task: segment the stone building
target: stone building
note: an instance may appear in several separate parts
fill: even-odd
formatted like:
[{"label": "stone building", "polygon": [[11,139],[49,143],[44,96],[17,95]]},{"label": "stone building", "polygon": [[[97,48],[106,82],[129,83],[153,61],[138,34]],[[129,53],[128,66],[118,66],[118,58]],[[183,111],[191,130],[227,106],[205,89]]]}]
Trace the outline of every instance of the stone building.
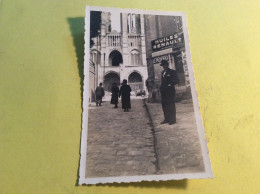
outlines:
[{"label": "stone building", "polygon": [[96,84],[96,78],[95,65],[90,59],[89,64],[89,101],[91,102],[95,101],[95,90],[97,85]]},{"label": "stone building", "polygon": [[111,14],[115,14],[108,12],[101,12],[101,25],[99,33],[97,37],[92,38],[94,45],[90,49],[90,59],[95,65],[95,79],[96,85],[101,82],[104,86],[105,91],[110,91],[113,82],[116,82],[119,86],[123,79],[127,80],[133,91],[137,90],[142,89],[146,90],[145,82],[148,78],[146,55],[144,16],[141,14],[123,13],[117,14],[120,18],[120,30],[114,30],[111,24]]},{"label": "stone building", "polygon": [[161,60],[168,60],[171,69],[176,70],[179,78],[180,82],[176,87],[176,97],[180,99],[186,99],[191,97],[190,92],[189,84],[188,69],[186,59],[184,40],[183,31],[182,20],[181,16],[172,16],[150,15],[144,15],[145,30],[146,46],[147,62],[148,72],[149,77],[147,81],[147,84],[149,92],[149,99],[155,101],[160,100],[159,88],[161,83],[161,75],[162,69],[160,65]]}]

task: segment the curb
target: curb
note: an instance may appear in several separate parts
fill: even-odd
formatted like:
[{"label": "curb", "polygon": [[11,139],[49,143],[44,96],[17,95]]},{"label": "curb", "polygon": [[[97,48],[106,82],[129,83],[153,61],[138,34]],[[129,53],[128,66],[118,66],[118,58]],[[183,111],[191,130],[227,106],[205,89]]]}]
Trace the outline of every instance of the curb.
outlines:
[{"label": "curb", "polygon": [[146,102],[146,101],[145,97],[143,100],[144,106],[146,110],[149,120],[149,121],[151,128],[152,133],[154,142],[154,151],[156,160],[155,164],[156,168],[156,172],[157,174],[159,170],[160,172],[160,168],[158,155],[156,147],[157,147],[157,138],[155,134],[155,127],[154,127],[151,115],[149,111],[149,109]]}]

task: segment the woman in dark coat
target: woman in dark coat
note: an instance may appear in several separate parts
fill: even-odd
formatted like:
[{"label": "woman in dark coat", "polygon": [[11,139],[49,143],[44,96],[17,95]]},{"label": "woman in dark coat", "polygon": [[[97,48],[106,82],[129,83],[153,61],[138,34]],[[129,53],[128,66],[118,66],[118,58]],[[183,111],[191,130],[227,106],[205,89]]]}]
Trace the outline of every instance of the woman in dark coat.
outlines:
[{"label": "woman in dark coat", "polygon": [[113,83],[111,90],[112,95],[111,100],[111,102],[110,103],[115,105],[114,109],[115,108],[118,108],[118,102],[119,92],[119,88],[118,88],[116,83]]},{"label": "woman in dark coat", "polygon": [[121,98],[122,104],[122,110],[123,108],[125,113],[127,111],[131,108],[130,95],[131,89],[129,85],[127,85],[127,79],[126,81],[124,78],[123,83],[120,89],[119,94],[119,99],[121,95],[122,96],[122,100]]}]

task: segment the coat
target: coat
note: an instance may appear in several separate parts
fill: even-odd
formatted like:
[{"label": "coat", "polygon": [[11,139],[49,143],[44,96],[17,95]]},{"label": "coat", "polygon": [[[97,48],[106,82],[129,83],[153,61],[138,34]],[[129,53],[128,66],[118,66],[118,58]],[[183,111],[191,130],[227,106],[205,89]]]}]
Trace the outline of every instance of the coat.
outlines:
[{"label": "coat", "polygon": [[167,104],[171,104],[175,102],[175,85],[179,83],[179,80],[177,76],[177,72],[176,71],[171,69],[167,69],[167,70],[162,72],[161,81],[160,91],[161,93],[161,102]]},{"label": "coat", "polygon": [[128,85],[122,85],[119,92],[119,97],[122,96],[122,100],[121,98],[122,104],[122,109],[130,109],[131,107],[130,97],[131,87]]},{"label": "coat", "polygon": [[95,93],[96,95],[96,99],[100,99],[105,95],[103,87],[98,86],[96,89]]},{"label": "coat", "polygon": [[119,88],[117,87],[112,87],[111,91],[112,93],[111,102],[109,103],[114,104],[118,104],[119,90]]}]

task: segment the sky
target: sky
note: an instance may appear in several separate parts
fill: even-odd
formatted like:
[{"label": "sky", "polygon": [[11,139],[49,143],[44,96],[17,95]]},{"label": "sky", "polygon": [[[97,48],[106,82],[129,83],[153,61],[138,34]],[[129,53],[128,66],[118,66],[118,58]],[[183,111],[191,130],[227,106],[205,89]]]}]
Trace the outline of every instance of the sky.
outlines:
[{"label": "sky", "polygon": [[121,32],[120,16],[120,12],[116,12],[115,11],[111,12],[111,25],[112,31],[115,30],[118,32]]}]

